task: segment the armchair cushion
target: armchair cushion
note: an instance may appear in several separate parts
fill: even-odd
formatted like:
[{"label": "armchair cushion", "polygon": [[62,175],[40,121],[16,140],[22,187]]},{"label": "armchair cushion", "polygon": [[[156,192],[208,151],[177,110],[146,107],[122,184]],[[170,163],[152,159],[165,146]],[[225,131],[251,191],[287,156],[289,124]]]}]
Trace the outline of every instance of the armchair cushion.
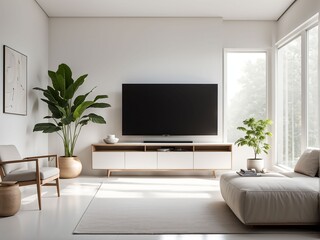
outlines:
[{"label": "armchair cushion", "polygon": [[[17,149],[14,145],[0,145],[0,162],[4,162],[13,160],[17,160],[22,159]],[[25,162],[18,163],[20,162],[17,163],[4,165],[4,170],[7,175],[13,171],[23,171],[28,169],[28,164]]]},{"label": "armchair cushion", "polygon": [[[9,174],[6,175],[3,180],[6,181],[31,181],[36,180],[36,169],[32,169],[28,170],[19,170],[13,171]],[[59,169],[54,167],[44,167],[40,168],[40,176],[41,180],[43,180],[59,174]]]},{"label": "armchair cushion", "polygon": [[308,176],[315,177],[319,169],[319,163],[320,151],[319,149],[315,149],[309,148],[305,150],[299,159],[294,169],[295,172],[303,174]]}]

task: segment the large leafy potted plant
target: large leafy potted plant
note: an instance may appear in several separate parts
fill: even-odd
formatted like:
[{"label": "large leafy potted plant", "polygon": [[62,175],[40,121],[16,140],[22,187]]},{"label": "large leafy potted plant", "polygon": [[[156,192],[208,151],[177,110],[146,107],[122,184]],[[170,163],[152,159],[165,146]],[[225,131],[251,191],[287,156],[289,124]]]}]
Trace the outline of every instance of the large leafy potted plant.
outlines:
[{"label": "large leafy potted plant", "polygon": [[246,145],[252,148],[254,152],[254,158],[247,159],[247,169],[255,169],[260,172],[261,172],[264,166],[264,162],[262,158],[257,158],[257,156],[263,152],[267,154],[270,149],[270,145],[266,141],[268,136],[272,136],[272,133],[267,130],[267,127],[272,124],[272,121],[268,119],[264,120],[260,119],[259,121],[254,118],[250,118],[243,121],[244,126],[237,127],[238,130],[245,132],[245,136],[238,139],[235,143],[238,146],[244,146]]},{"label": "large leafy potted plant", "polygon": [[90,122],[101,124],[105,124],[106,122],[103,117],[94,113],[87,113],[87,109],[98,108],[106,108],[111,106],[107,103],[99,101],[109,97],[106,95],[98,95],[92,100],[87,100],[88,95],[93,91],[93,89],[85,94],[76,96],[76,93],[79,88],[84,82],[87,76],[87,74],[80,76],[76,81],[72,77],[72,72],[69,66],[65,64],[60,64],[57,71],[47,71],[52,82],[52,86],[48,85],[46,89],[36,87],[35,90],[43,91],[43,96],[45,97],[40,99],[47,104],[50,112],[50,115],[44,117],[44,119],[50,119],[50,122],[41,123],[35,124],[33,131],[40,131],[44,133],[57,133],[62,140],[64,148],[64,156],[59,157],[60,176],[63,178],[71,178],[76,177],[81,173],[82,165],[78,157],[74,155],[75,146],[81,131],[82,127],[86,125]]}]

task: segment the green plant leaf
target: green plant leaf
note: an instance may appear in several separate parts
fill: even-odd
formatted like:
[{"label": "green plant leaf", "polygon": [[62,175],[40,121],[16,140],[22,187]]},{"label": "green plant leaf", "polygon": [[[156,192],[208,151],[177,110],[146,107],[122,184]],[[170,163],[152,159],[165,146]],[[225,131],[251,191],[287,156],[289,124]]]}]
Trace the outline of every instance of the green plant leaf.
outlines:
[{"label": "green plant leaf", "polygon": [[243,131],[247,131],[247,129],[243,127],[239,127],[236,129]]},{"label": "green plant leaf", "polygon": [[61,112],[59,108],[60,108],[59,106],[53,103],[46,99],[44,99],[42,98],[41,100],[48,104],[48,107],[52,114],[52,117],[55,118],[59,119],[60,118],[63,116],[63,112]]},{"label": "green plant leaf", "polygon": [[42,131],[44,133],[51,133],[56,132],[60,130],[61,130],[61,128],[52,123],[40,123],[35,125],[33,130],[34,132],[37,131]]},{"label": "green plant leaf", "polygon": [[70,68],[67,64],[63,63],[59,65],[57,72],[57,74],[59,74],[64,77],[65,83],[65,89],[66,89],[74,82],[72,78],[72,72]]},{"label": "green plant leaf", "polygon": [[92,122],[100,124],[104,124],[106,123],[105,119],[101,116],[97,115],[93,113],[92,113],[88,115],[89,118]]},{"label": "green plant leaf", "polygon": [[72,99],[75,93],[79,87],[83,84],[85,79],[88,75],[86,74],[81,76],[74,82],[74,83],[70,85],[66,91],[66,93],[65,98],[68,99]]},{"label": "green plant leaf", "polygon": [[111,107],[111,105],[107,103],[95,103],[91,105],[90,108],[104,108]]},{"label": "green plant leaf", "polygon": [[66,93],[65,84],[65,80],[62,75],[58,74],[57,73],[56,79],[57,85],[57,89],[60,93],[60,96],[63,98],[65,98],[65,91]]},{"label": "green plant leaf", "polygon": [[55,98],[54,98],[50,92],[51,91],[45,90],[43,93],[44,96],[51,102],[55,104],[59,104],[58,103]]},{"label": "green plant leaf", "polygon": [[108,98],[108,95],[97,95],[94,100],[94,102],[95,102],[100,99],[103,99]]},{"label": "green plant leaf", "polygon": [[68,116],[66,116],[66,117],[61,119],[61,123],[65,125],[69,125],[70,123],[74,121],[73,115],[72,114]]},{"label": "green plant leaf", "polygon": [[68,101],[60,97],[59,92],[51,87],[49,86],[48,85],[48,90],[50,93],[54,98],[57,102],[57,103],[59,106],[64,108],[68,106]]},{"label": "green plant leaf", "polygon": [[57,87],[58,87],[57,84],[56,73],[54,71],[50,71],[49,69],[48,74],[51,80],[53,87],[58,90]]},{"label": "green plant leaf", "polygon": [[87,93],[86,94],[77,96],[74,101],[73,105],[71,109],[72,112],[74,112],[74,111],[81,103],[85,101],[86,97],[95,89],[95,87],[92,89]]},{"label": "green plant leaf", "polygon": [[32,88],[35,90],[44,91],[46,91],[44,89],[37,87]]},{"label": "green plant leaf", "polygon": [[53,118],[58,119],[62,118],[63,116],[63,115],[59,110],[57,107],[50,105],[48,105],[48,107],[52,114]]},{"label": "green plant leaf", "polygon": [[89,120],[90,119],[84,119],[86,120],[82,120],[78,123],[83,126],[88,124]]},{"label": "green plant leaf", "polygon": [[75,109],[75,110],[73,114],[73,117],[76,119],[80,118],[84,111],[90,107],[90,106],[94,104],[94,102],[92,101],[86,101],[82,103]]}]

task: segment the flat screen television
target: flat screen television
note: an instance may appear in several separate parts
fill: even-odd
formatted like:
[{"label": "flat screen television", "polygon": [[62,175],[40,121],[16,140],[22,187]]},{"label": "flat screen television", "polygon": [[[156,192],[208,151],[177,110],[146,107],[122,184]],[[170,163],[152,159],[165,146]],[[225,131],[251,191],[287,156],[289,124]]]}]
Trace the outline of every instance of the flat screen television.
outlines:
[{"label": "flat screen television", "polygon": [[218,84],[122,84],[122,134],[125,135],[217,135],[218,123]]}]

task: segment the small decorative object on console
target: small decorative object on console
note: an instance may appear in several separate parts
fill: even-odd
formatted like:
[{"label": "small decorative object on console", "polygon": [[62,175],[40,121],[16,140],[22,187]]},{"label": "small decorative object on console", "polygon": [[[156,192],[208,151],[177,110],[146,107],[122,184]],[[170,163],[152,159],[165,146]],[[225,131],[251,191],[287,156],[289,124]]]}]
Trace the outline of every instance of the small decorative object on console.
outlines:
[{"label": "small decorative object on console", "polygon": [[104,142],[108,144],[114,144],[118,142],[119,140],[119,138],[116,138],[115,135],[108,135],[106,139],[104,139]]}]

